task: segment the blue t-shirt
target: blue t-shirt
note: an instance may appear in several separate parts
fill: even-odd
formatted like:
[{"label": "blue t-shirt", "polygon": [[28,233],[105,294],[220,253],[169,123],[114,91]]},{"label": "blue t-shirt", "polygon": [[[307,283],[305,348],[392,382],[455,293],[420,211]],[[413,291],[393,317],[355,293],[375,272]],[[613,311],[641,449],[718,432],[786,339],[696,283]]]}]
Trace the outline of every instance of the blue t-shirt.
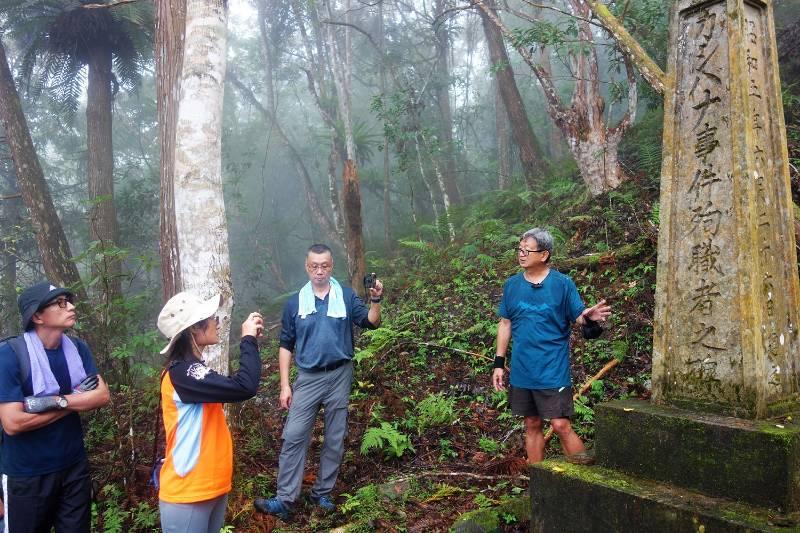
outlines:
[{"label": "blue t-shirt", "polygon": [[315,312],[301,319],[299,315],[299,293],[291,296],[285,304],[282,317],[282,327],[280,337],[280,346],[292,352],[298,367],[305,370],[311,370],[327,366],[342,360],[350,360],[354,356],[352,323],[366,329],[375,329],[375,326],[368,321],[368,308],[350,287],[342,287],[347,318],[335,318],[327,316],[329,294],[323,300],[315,296]]},{"label": "blue t-shirt", "polygon": [[569,365],[569,338],[572,324],[585,308],[574,283],[569,277],[552,269],[537,289],[520,273],[508,279],[504,285],[503,294],[498,311],[499,316],[511,320],[512,332],[512,344],[510,382],[512,386],[529,389],[551,389],[571,386],[571,377]]},{"label": "blue t-shirt", "polygon": [[[86,458],[81,421],[78,413],[73,413],[41,428],[11,436],[4,433],[0,453],[2,473],[14,477],[27,477],[48,474],[65,469]],[[32,395],[32,378],[28,378],[25,384],[21,383],[19,364],[17,357],[11,346],[6,343],[0,349],[0,403],[13,402],[22,402],[26,396]],[[60,387],[60,395],[66,395],[72,392],[68,368],[63,348],[45,349],[51,370]],[[89,348],[82,340],[71,337],[77,346],[86,374],[90,375],[98,373]]]}]

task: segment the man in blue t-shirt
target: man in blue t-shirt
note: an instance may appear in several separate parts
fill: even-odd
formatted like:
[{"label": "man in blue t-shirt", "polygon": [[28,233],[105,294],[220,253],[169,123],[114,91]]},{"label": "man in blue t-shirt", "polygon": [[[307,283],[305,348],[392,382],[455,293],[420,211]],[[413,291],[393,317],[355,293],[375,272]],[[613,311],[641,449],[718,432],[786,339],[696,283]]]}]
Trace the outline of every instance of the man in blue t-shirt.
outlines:
[{"label": "man in blue t-shirt", "polygon": [[0,344],[0,421],[3,433],[1,453],[3,500],[5,504],[6,531],[13,533],[48,531],[53,527],[56,533],[89,533],[91,482],[80,417],[78,413],[98,408],[108,403],[110,397],[108,387],[99,375],[90,350],[83,341],[63,334],[76,324],[74,296],[69,290],[55,286],[49,282],[42,282],[23,291],[18,299],[24,334]]},{"label": "man in blue t-shirt", "polygon": [[[310,495],[311,502],[326,511],[333,511],[335,507],[331,495],[338,473],[344,449],[344,439],[347,429],[347,411],[353,373],[353,325],[369,329],[377,328],[380,323],[383,288],[381,281],[373,278],[369,293],[371,305],[367,307],[351,288],[342,286],[332,277],[333,261],[331,249],[324,244],[314,244],[307,251],[305,266],[309,281],[299,292],[288,299],[283,311],[279,353],[280,405],[289,412],[282,433],[283,443],[279,459],[276,496],[268,499],[256,499],[254,505],[257,510],[287,519],[300,492],[306,455],[316,417],[320,408],[324,407],[324,437],[318,474]],[[291,361],[293,356],[298,369],[297,376],[292,385],[289,380]]]},{"label": "man in blue t-shirt", "polygon": [[523,233],[517,252],[518,261],[524,271],[506,280],[498,312],[500,316],[497,338],[497,348],[492,379],[495,390],[505,390],[504,379],[505,355],[510,341],[513,340],[510,374],[509,402],[513,414],[524,417],[526,433],[525,439],[528,464],[543,461],[545,445],[542,429],[544,420],[549,420],[562,445],[565,455],[578,459],[585,457],[585,449],[581,440],[571,427],[570,418],[574,414],[569,359],[569,341],[572,323],[584,325],[589,321],[604,321],[610,314],[610,308],[603,299],[593,307],[585,308],[572,279],[548,267],[553,247],[553,237],[545,229],[535,228]]}]

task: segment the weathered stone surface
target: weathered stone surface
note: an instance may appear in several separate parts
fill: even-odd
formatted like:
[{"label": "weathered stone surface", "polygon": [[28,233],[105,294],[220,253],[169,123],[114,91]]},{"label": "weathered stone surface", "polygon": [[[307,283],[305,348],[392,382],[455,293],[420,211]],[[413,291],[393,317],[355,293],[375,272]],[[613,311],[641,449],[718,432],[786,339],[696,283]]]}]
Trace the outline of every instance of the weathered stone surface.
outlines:
[{"label": "weathered stone surface", "polygon": [[655,402],[686,406],[740,417],[759,418],[781,413],[800,394],[800,341],[798,337],[798,286],[786,143],[770,1],[755,0],[677,0],[671,20],[671,49],[665,105],[665,115],[653,363],[653,398]]},{"label": "weathered stone surface", "polygon": [[783,428],[774,422],[749,420],[696,413],[643,401],[627,400],[600,404],[595,409],[595,451],[598,464],[637,476],[660,481],[718,496],[791,512],[800,510],[800,424],[785,424]]},{"label": "weathered stone surface", "polygon": [[[531,532],[546,533],[646,531],[652,533],[698,532],[797,531],[797,524],[787,517],[772,517],[768,511],[718,498],[712,498],[698,493],[632,477],[600,466],[584,466],[572,465],[560,460],[549,460],[531,467]],[[779,522],[789,527],[778,527]]]}]

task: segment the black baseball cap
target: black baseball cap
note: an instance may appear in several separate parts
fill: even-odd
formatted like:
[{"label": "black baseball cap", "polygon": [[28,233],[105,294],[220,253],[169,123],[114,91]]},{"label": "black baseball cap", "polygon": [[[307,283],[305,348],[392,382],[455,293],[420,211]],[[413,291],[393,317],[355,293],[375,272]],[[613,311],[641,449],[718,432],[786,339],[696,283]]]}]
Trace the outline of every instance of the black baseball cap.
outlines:
[{"label": "black baseball cap", "polygon": [[18,297],[18,305],[20,314],[22,318],[22,324],[23,330],[28,331],[32,327],[31,320],[33,315],[59,296],[64,295],[74,296],[74,294],[68,289],[57,286],[48,281],[43,281],[32,286],[24,290]]}]

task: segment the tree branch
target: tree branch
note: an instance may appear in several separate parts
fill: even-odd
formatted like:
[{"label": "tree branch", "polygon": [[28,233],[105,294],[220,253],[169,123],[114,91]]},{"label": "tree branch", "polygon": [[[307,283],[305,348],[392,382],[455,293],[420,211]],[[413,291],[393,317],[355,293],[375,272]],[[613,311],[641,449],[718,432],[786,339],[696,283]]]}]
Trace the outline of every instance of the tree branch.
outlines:
[{"label": "tree branch", "polygon": [[135,2],[139,0],[116,0],[116,1],[106,4],[97,3],[93,4],[84,4],[79,7],[86,9],[91,9],[110,8],[119,5],[127,4]]},{"label": "tree branch", "polygon": [[644,49],[620,22],[600,0],[585,0],[592,11],[601,21],[604,27],[618,43],[623,53],[631,58],[645,80],[660,94],[664,95],[666,84],[666,74],[647,53]]},{"label": "tree branch", "polygon": [[325,24],[335,25],[348,27],[354,29],[365,36],[376,50],[380,51],[380,47],[374,40],[370,34],[365,30],[354,24],[345,22],[334,21],[329,19],[319,21]]}]

